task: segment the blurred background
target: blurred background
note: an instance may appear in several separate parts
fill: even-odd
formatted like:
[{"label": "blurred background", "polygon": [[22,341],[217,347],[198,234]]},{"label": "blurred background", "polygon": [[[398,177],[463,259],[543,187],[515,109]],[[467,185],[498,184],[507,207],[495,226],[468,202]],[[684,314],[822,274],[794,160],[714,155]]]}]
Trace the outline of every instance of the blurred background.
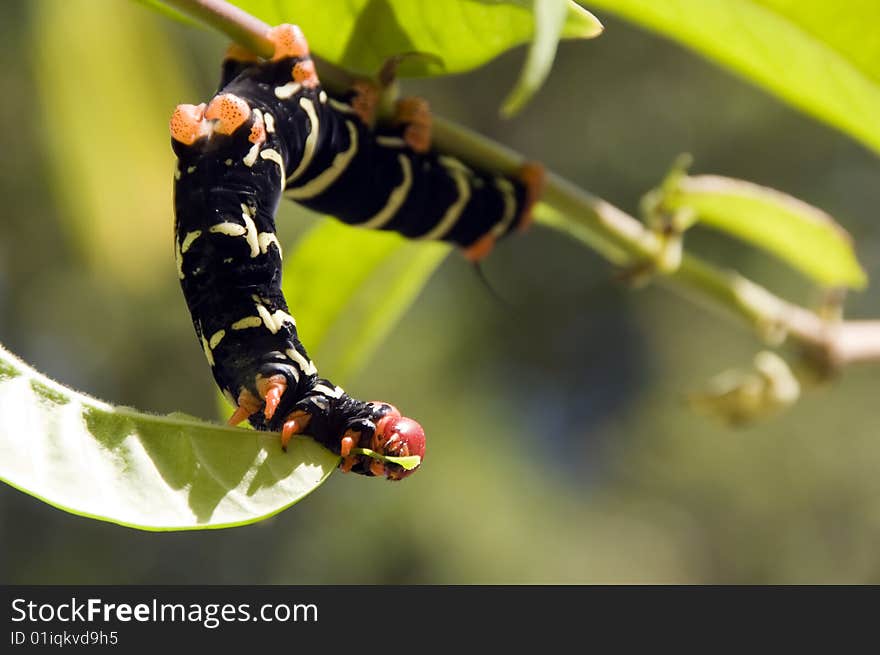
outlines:
[{"label": "blurred background", "polygon": [[[302,503],[261,524],[228,530],[187,533],[146,533],[69,515],[6,486],[0,486],[0,582],[7,583],[805,583],[880,583],[880,422],[877,417],[878,368],[858,368],[809,393],[789,412],[753,427],[730,429],[689,411],[682,399],[723,369],[747,365],[761,346],[741,327],[657,287],[631,291],[613,282],[614,271],[589,250],[544,229],[506,241],[485,264],[486,277],[505,302],[496,300],[461,257],[449,257],[364,371],[337,382],[359,397],[390,399],[424,424],[431,441],[423,470],[401,485],[336,474]],[[0,195],[4,203],[0,244],[0,342],[39,370],[77,389],[114,403],[162,413],[178,410],[210,419],[218,417],[215,390],[178,287],[172,253],[171,170],[167,119],[177,102],[199,102],[213,94],[225,41],[214,33],[171,22],[136,4],[119,0],[10,0],[0,3],[3,101],[0,105]],[[518,118],[502,122],[497,108],[516,78],[525,50],[517,50],[466,76],[406,83],[405,91],[427,95],[436,112],[502,141],[630,212],[682,151],[695,155],[693,171],[741,177],[789,192],[832,213],[853,235],[869,277],[880,280],[880,231],[876,217],[880,160],[860,146],[669,42],[601,14],[607,32],[598,40],[562,44],[549,84]],[[801,302],[815,301],[803,280],[766,257],[710,232],[688,233],[688,247]],[[288,244],[317,220],[287,204],[279,216],[281,241]],[[847,300],[849,316],[880,318],[880,299],[872,288]]]}]

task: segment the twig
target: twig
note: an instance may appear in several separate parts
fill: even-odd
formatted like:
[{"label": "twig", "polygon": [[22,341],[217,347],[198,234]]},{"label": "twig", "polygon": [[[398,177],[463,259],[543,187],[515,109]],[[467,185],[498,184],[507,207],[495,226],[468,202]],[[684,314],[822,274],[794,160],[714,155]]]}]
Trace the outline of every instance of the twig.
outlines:
[{"label": "twig", "polygon": [[164,3],[212,27],[225,34],[235,42],[261,57],[270,58],[274,53],[274,45],[266,36],[269,26],[264,22],[241,9],[223,0],[163,0]]},{"label": "twig", "polygon": [[[695,301],[711,306],[748,323],[765,342],[778,346],[786,338],[800,346],[823,365],[833,369],[857,362],[880,362],[880,321],[827,321],[814,312],[789,302],[733,271],[723,269],[686,253],[677,270],[657,278],[662,285]],[[557,175],[550,172],[542,200],[554,213],[539,215],[539,222],[570,235],[588,245],[614,264],[624,266],[657,261],[662,257],[663,241],[636,218]],[[435,116],[432,136],[435,147],[476,167],[513,174],[525,161],[523,156],[477,133]],[[210,25],[261,56],[271,56],[274,45],[266,38],[267,24],[222,0],[163,0],[168,4]],[[331,91],[339,92],[348,88],[351,78],[335,66],[321,66],[321,82]]]},{"label": "twig", "polygon": [[828,355],[832,365],[839,366],[857,362],[880,362],[880,320],[873,320],[853,321],[845,321],[831,327],[827,343]]}]

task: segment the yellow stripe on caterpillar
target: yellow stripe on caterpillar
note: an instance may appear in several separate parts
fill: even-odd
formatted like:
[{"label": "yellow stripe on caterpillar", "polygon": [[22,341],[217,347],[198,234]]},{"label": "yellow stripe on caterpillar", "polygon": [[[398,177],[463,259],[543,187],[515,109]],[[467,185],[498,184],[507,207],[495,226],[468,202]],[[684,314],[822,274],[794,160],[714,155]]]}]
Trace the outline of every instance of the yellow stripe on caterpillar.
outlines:
[{"label": "yellow stripe on caterpillar", "polygon": [[313,102],[307,98],[300,98],[299,104],[306,113],[308,117],[309,121],[308,135],[305,141],[302,157],[297,167],[294,171],[287,179],[288,184],[301,176],[308,167],[314,155],[319,135],[320,126],[318,117]]},{"label": "yellow stripe on caterpillar", "polygon": [[397,157],[403,173],[403,179],[401,183],[391,191],[384,207],[376,214],[365,222],[357,224],[360,227],[371,229],[380,228],[390,221],[404,203],[412,185],[412,166],[407,156],[402,154]]},{"label": "yellow stripe on caterpillar", "polygon": [[311,198],[321,194],[331,186],[346,169],[358,150],[358,134],[357,129],[352,121],[345,121],[349,134],[349,147],[344,151],[338,153],[328,168],[301,187],[291,188],[285,192],[286,197],[295,200]]}]

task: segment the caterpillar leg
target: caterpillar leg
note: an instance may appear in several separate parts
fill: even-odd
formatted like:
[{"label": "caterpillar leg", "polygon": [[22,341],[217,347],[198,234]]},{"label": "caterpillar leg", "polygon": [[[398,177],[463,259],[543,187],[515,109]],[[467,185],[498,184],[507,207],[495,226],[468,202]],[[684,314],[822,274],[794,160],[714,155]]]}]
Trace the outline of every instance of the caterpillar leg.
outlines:
[{"label": "caterpillar leg", "polygon": [[[237,400],[237,407],[232,415],[228,420],[228,424],[233,426],[238,425],[256,415],[261,414],[261,422],[267,424],[274,418],[282,398],[288,387],[287,378],[283,375],[278,374],[267,376],[257,375],[255,382],[258,394],[257,396],[247,389],[243,389],[240,393]],[[303,408],[293,410],[284,420],[281,427],[281,441],[282,449],[286,450],[289,442],[296,434],[300,434],[308,427],[311,417],[311,413]]]},{"label": "caterpillar leg", "polygon": [[311,414],[305,410],[299,409],[289,414],[283,424],[281,434],[281,443],[282,449],[286,451],[288,443],[295,435],[303,432],[309,425],[311,418]]},{"label": "caterpillar leg", "polygon": [[431,144],[432,118],[429,105],[425,99],[418,97],[408,97],[400,100],[396,103],[392,125],[402,127],[402,137],[413,151],[420,153],[429,152]]},{"label": "caterpillar leg", "polygon": [[[377,438],[380,432],[384,433],[389,420],[402,418],[398,409],[392,405],[378,401],[374,401],[367,404],[382,416],[374,422],[366,419],[361,419],[350,422],[340,441],[340,454],[343,458],[339,468],[344,472],[350,472],[359,461],[358,457],[352,453],[353,448],[368,446],[377,452],[383,452],[384,441],[380,442]],[[387,477],[383,463],[378,461],[372,461],[369,466],[369,471],[375,476]]]},{"label": "caterpillar leg", "polygon": [[282,396],[287,389],[287,379],[281,374],[266,377],[258,375],[255,383],[259,396],[255,395],[250,391],[245,389],[240,392],[237,401],[238,406],[228,421],[228,425],[237,425],[248,419],[255,414],[262,412],[267,421],[271,419],[278,407]]},{"label": "caterpillar leg", "polygon": [[[354,448],[358,447],[364,432],[353,427],[349,427],[344,433],[340,443],[340,454],[343,458],[339,466],[340,470],[345,473],[351,472],[356,464],[359,462],[359,457],[350,453]],[[370,472],[376,475],[370,465]],[[379,462],[373,462],[378,464]]]},{"label": "caterpillar leg", "polygon": [[251,416],[259,412],[263,405],[263,401],[248,390],[244,389],[240,393],[237,400],[237,407],[227,422],[227,425],[236,426],[248,419]]},{"label": "caterpillar leg", "polygon": [[350,94],[350,103],[355,112],[364,124],[371,127],[375,122],[377,109],[379,102],[381,90],[376,83],[366,79],[361,79],[354,82]]},{"label": "caterpillar leg", "polygon": [[[526,188],[522,206],[517,221],[517,230],[524,231],[532,221],[534,206],[542,195],[545,183],[545,170],[542,164],[535,162],[526,162],[520,168],[515,177]],[[481,237],[475,242],[463,250],[464,257],[474,263],[478,262],[487,257],[493,248],[499,235],[491,231]]]},{"label": "caterpillar leg", "polygon": [[[374,79],[359,79],[353,84],[349,101],[355,111],[365,124],[372,127],[375,123],[378,105],[383,104],[388,97],[394,98],[396,94],[396,79],[398,66],[405,60],[413,57],[435,59],[442,67],[442,60],[430,54],[411,52],[393,56],[387,59]],[[408,118],[408,109],[400,109],[402,103],[412,105],[413,101],[417,105],[424,107],[428,122],[427,141],[430,144],[430,115],[427,111],[427,103],[419,98],[409,98],[397,102],[391,124],[409,123],[412,119]]]}]

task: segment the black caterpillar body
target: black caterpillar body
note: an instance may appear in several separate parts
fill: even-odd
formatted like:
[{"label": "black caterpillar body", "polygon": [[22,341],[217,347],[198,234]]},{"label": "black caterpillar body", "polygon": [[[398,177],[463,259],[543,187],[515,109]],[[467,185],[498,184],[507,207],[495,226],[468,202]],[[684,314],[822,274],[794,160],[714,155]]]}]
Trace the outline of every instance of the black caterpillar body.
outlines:
[{"label": "black caterpillar body", "polygon": [[496,239],[523,222],[534,197],[529,186],[518,180],[471,170],[455,160],[424,150],[408,129],[419,129],[407,121],[372,131],[358,107],[367,101],[357,89],[344,99],[331,98],[319,86],[303,35],[294,26],[282,25],[269,32],[277,47],[274,59],[263,61],[234,50],[225,63],[220,90],[207,106],[180,105],[171,118],[172,143],[179,160],[175,178],[176,250],[179,277],[197,334],[219,387],[239,409],[234,420],[248,418],[257,429],[282,430],[282,442],[307,428],[309,434],[343,457],[343,469],[398,479],[407,474],[400,466],[349,454],[353,447],[370,448],[384,455],[424,455],[424,433],[416,422],[402,417],[391,404],[360,402],[319,376],[299,338],[281,291],[282,250],[275,235],[274,215],[282,195],[351,224],[396,231],[411,238],[441,239],[457,244],[478,259]]}]

